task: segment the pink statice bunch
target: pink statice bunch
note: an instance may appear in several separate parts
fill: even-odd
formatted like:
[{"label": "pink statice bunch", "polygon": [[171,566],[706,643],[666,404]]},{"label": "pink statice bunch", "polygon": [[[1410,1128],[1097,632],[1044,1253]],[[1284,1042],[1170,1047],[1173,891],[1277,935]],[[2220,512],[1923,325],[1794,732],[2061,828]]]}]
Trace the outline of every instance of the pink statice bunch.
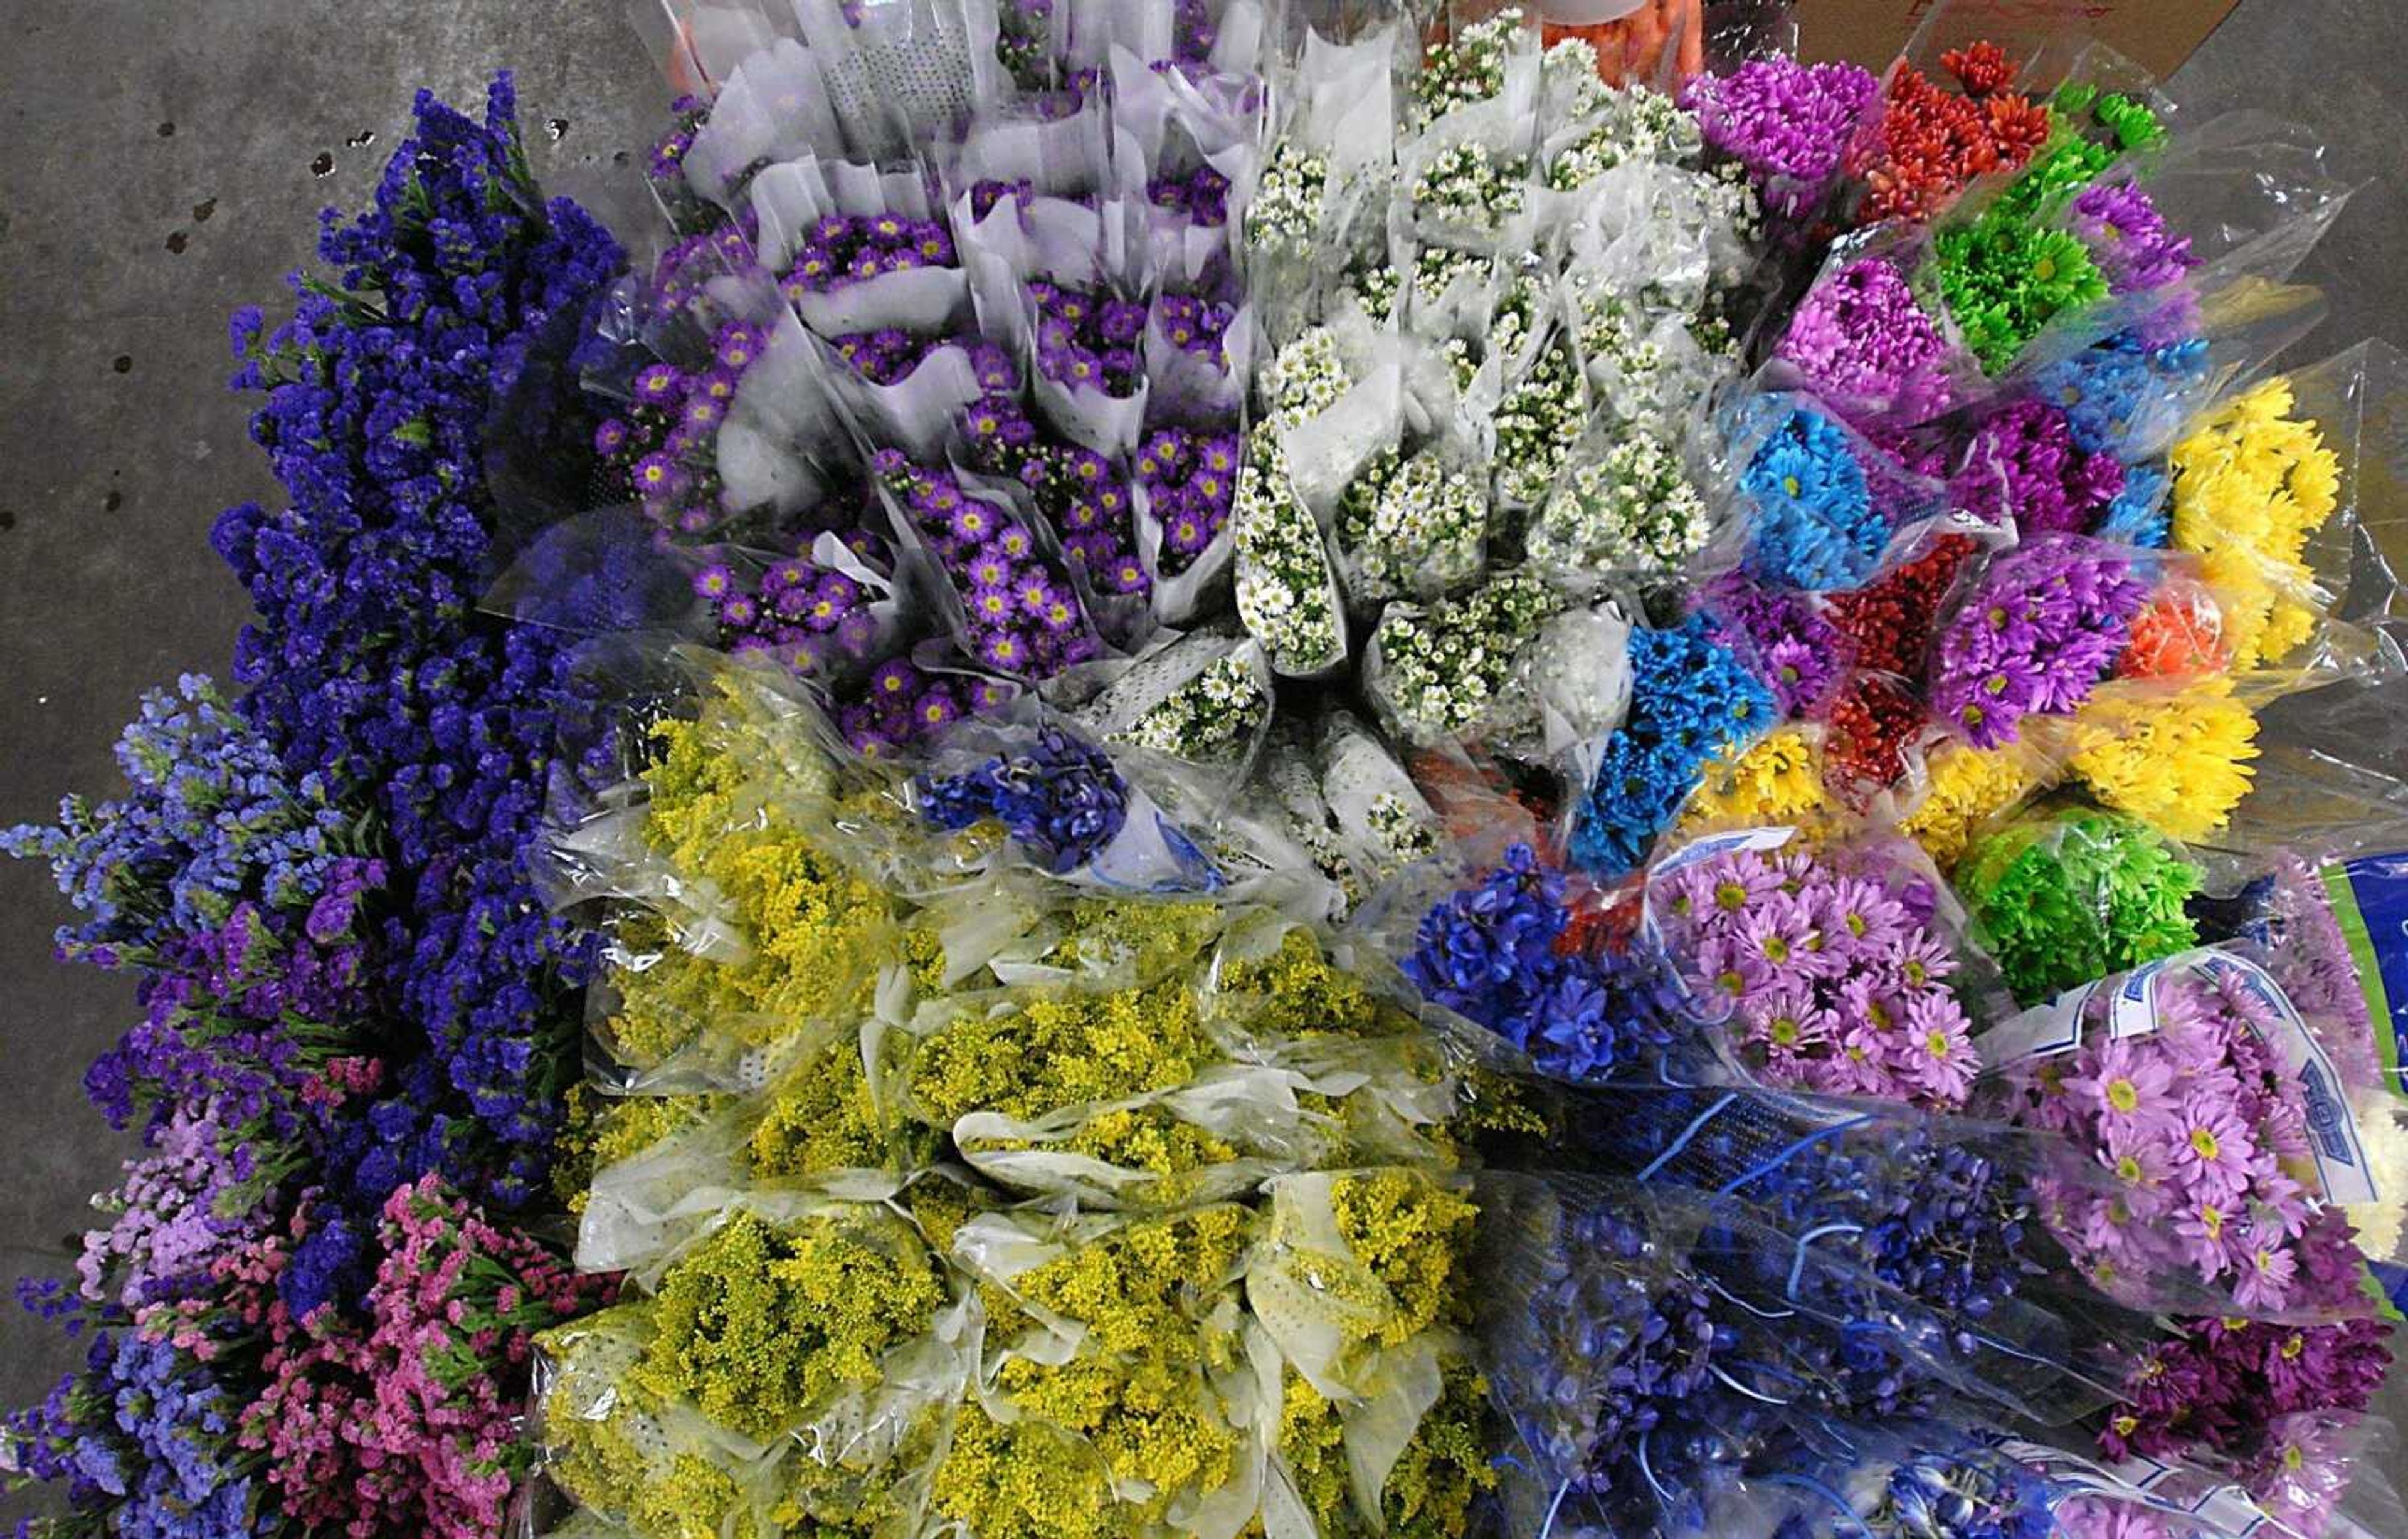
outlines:
[{"label": "pink statice bunch", "polygon": [[1668,947],[1699,1012],[1728,1023],[1731,1044],[1747,1068],[1771,1083],[1826,1093],[1879,1097],[1942,1110],[1962,1105],[1980,1067],[1966,1012],[1951,982],[1960,959],[1937,919],[1939,894],[1934,881],[1856,852],[1830,848],[1815,853],[1735,849],[1706,858],[1665,876],[1657,898]]},{"label": "pink statice bunch", "polygon": [[350,1319],[330,1304],[295,1319],[277,1286],[311,1224],[306,1205],[288,1227],[219,1256],[211,1266],[214,1295],[140,1311],[138,1329],[207,1364],[230,1352],[255,1353],[266,1386],[240,1418],[237,1446],[262,1456],[280,1509],[311,1531],[360,1538],[404,1532],[441,1539],[471,1539],[501,1532],[512,1491],[535,1455],[514,1425],[527,1389],[534,1332],[608,1303],[613,1280],[576,1275],[557,1256],[523,1233],[497,1228],[432,1174],[394,1190],[380,1211],[380,1257],[366,1321]]}]

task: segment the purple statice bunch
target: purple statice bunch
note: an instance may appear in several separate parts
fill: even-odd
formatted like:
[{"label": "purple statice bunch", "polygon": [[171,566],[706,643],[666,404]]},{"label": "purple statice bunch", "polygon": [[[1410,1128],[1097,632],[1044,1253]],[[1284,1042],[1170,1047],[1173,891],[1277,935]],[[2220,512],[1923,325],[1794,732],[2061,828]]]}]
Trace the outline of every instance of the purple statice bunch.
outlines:
[{"label": "purple statice bunch", "polygon": [[63,1377],[41,1404],[10,1415],[4,1437],[7,1467],[34,1480],[64,1485],[67,1509],[59,1532],[182,1539],[243,1539],[282,1528],[237,1441],[245,1397],[218,1362],[112,1318],[88,1347],[83,1371]]},{"label": "purple statice bunch", "polygon": [[1771,1084],[1826,1093],[1876,1097],[1942,1110],[1963,1105],[1981,1063],[1970,1039],[1971,1020],[1948,981],[1960,968],[1955,947],[1935,920],[1938,892],[1932,881],[1835,848],[1817,854],[1732,849],[1695,862],[1663,878],[1656,895],[1669,953],[1700,1015],[1727,1023],[1730,1048],[1748,1068]]},{"label": "purple statice bunch", "polygon": [[[873,606],[880,595],[856,577],[796,553],[758,565],[721,558],[703,566],[692,578],[693,591],[710,606],[722,649],[739,654],[769,654],[802,677],[820,677],[838,663],[865,661],[880,640],[881,626]],[[875,570],[891,570],[891,556],[882,540],[865,530],[846,535],[848,547]]]},{"label": "purple statice bunch", "polygon": [[1811,214],[1831,188],[1852,146],[1878,110],[1880,81],[1858,65],[1839,63],[1805,64],[1788,57],[1751,61],[1728,75],[1699,74],[1691,78],[1680,92],[1680,105],[1697,116],[1707,146],[1739,163],[1771,213],[1793,219]]},{"label": "purple statice bunch", "polygon": [[1226,336],[1237,315],[1236,306],[1226,302],[1186,293],[1168,292],[1158,295],[1153,306],[1153,321],[1167,342],[1187,352],[1208,360],[1226,371]]},{"label": "purple statice bunch", "polygon": [[2227,972],[2172,970],[2157,978],[2157,1030],[2145,1035],[2093,1038],[2071,1053],[2014,1066],[2015,1119],[2058,1133],[2114,1177],[2101,1189],[2050,1178],[2042,1189],[2048,1224],[2104,1289],[2161,1287],[2168,1270],[2186,1272],[2193,1282],[2229,1294],[2235,1313],[2262,1314],[2345,1304],[2349,1295],[2324,1296],[2305,1255],[2312,1232],[2338,1233],[2345,1245],[2350,1226],[2336,1209],[2322,1208],[2291,1174],[2312,1160],[2306,1093],[2270,1044],[2278,1028],[2271,1003]]},{"label": "purple statice bunch", "polygon": [[1188,571],[1226,528],[1233,507],[1241,439],[1234,428],[1210,433],[1174,424],[1150,431],[1140,445],[1133,465],[1152,517],[1162,533],[1155,568],[1166,578]]},{"label": "purple statice bunch", "polygon": [[701,367],[687,369],[666,361],[654,362],[636,372],[624,410],[597,424],[592,442],[601,471],[613,488],[639,505],[649,520],[667,536],[694,538],[716,533],[734,512],[724,505],[716,461],[717,438],[732,409],[744,375],[758,361],[767,342],[765,327],[731,321],[710,338],[710,357]]},{"label": "purple statice bunch", "polygon": [[958,258],[951,235],[941,221],[884,212],[871,215],[826,215],[815,222],[781,282],[781,292],[791,303],[810,294],[830,293],[886,274],[926,268],[958,267]]},{"label": "purple statice bunch", "polygon": [[1027,291],[1037,308],[1036,356],[1038,370],[1047,378],[1070,389],[1093,389],[1118,399],[1134,395],[1145,375],[1139,346],[1149,316],[1146,305],[1102,292],[1041,280],[1030,280]]},{"label": "purple statice bunch", "polygon": [[1100,654],[1101,644],[1068,572],[1040,547],[1036,533],[1005,504],[968,492],[951,470],[912,465],[899,451],[887,449],[873,457],[872,469],[896,507],[936,557],[962,604],[967,648],[982,664],[1006,674],[1042,679]]},{"label": "purple statice bunch", "polygon": [[2155,290],[2173,283],[2200,263],[2189,239],[2174,233],[2147,192],[2132,181],[2095,183],[2075,198],[2068,220],[2071,230],[2084,240],[2108,280],[2112,293],[2121,294]]},{"label": "purple statice bunch", "polygon": [[1226,177],[1207,164],[1184,174],[1168,173],[1155,176],[1147,182],[1146,196],[1153,205],[1186,217],[1198,227],[1221,228],[1227,223],[1230,183]]},{"label": "purple statice bunch", "polygon": [[2128,644],[2132,622],[2148,599],[2149,586],[2120,549],[2069,534],[2042,534],[1994,558],[1971,594],[1940,632],[1929,675],[1928,697],[1935,716],[1954,725],[1978,747],[1990,748],[2017,739],[2017,724],[2027,714],[2069,715],[2085,701]]},{"label": "purple statice bunch", "polygon": [[2126,491],[2126,469],[2113,452],[2086,452],[2075,445],[2069,415],[2057,404],[2028,398],[1988,414],[1975,430],[1949,483],[1951,506],[1974,513],[1992,524],[2014,528],[2026,536],[2052,533],[2086,534],[2097,526]]},{"label": "purple statice bunch", "polygon": [[837,707],[836,724],[855,751],[873,759],[929,743],[964,716],[998,710],[1014,696],[1013,687],[999,681],[971,675],[936,674],[919,668],[907,659],[894,658],[878,665],[868,675],[861,700]]},{"label": "purple statice bunch", "polygon": [[1921,306],[1895,264],[1883,256],[1861,257],[1813,286],[1797,307],[1775,354],[1798,370],[1808,389],[1850,415],[1913,422],[1939,416],[1955,405],[1955,387],[1949,372],[1954,351],[1931,316]]},{"label": "purple statice bunch", "polygon": [[1503,863],[1473,887],[1440,900],[1424,916],[1400,969],[1426,998],[1501,1036],[1552,1076],[1592,1082],[1609,1080],[1647,1053],[1670,1047],[1674,1039],[1678,991],[1672,981],[1649,961],[1577,943],[1564,873],[1541,862],[1528,845],[1509,848]]},{"label": "purple statice bunch", "polygon": [[94,1204],[109,1218],[108,1227],[86,1232],[76,1268],[84,1300],[134,1312],[147,1305],[204,1290],[215,1258],[239,1248],[265,1227],[274,1209],[262,1199],[280,1171],[263,1165],[260,1149],[217,1123],[212,1110],[179,1107],[150,1134],[149,1153],[125,1162],[120,1186]]},{"label": "purple statice bunch", "polygon": [[937,828],[959,831],[991,819],[1000,823],[1022,851],[1042,868],[1059,876],[1091,863],[1119,834],[1127,821],[1130,790],[1107,754],[1059,729],[1045,725],[1025,749],[996,754],[966,774],[924,777],[916,783],[924,818]]},{"label": "purple statice bunch", "polygon": [[1846,430],[1819,411],[1800,408],[1788,412],[1760,444],[1741,475],[1741,487],[1753,505],[1746,569],[1778,586],[1814,591],[1854,588],[1872,576],[1891,533],[1890,522],[1877,501],[1875,481]]},{"label": "purple statice bunch", "polygon": [[1851,663],[1848,639],[1803,594],[1788,590],[1767,587],[1735,571],[1709,585],[1699,598],[1712,637],[1748,660],[1751,672],[1770,685],[1783,717],[1802,717],[1827,701]]},{"label": "purple statice bunch", "polygon": [[49,861],[60,890],[87,919],[57,933],[59,955],[110,969],[127,967],[176,971],[194,945],[247,907],[289,930],[302,925],[343,862],[358,853],[355,813],[335,804],[322,773],[289,776],[268,738],[239,714],[210,679],[186,674],[173,692],[150,691],[117,745],[116,759],[129,788],[122,797],[96,804],[78,794],[64,799],[55,826],[26,825],[0,832],[0,853]]},{"label": "purple statice bunch", "polygon": [[1050,522],[1066,554],[1082,563],[1090,582],[1102,592],[1139,597],[1148,594],[1152,582],[1138,557],[1133,527],[1134,500],[1125,473],[1109,458],[1062,437],[1030,417],[1013,390],[988,391],[965,412],[962,421],[965,456],[969,466],[985,474],[1015,481],[1028,489],[1039,512]]},{"label": "purple statice bunch", "polygon": [[278,512],[245,505],[220,517],[212,542],[247,587],[257,616],[236,648],[243,711],[295,776],[322,775],[332,797],[386,830],[395,905],[380,938],[397,1014],[434,1059],[427,1085],[449,1103],[417,1108],[423,1130],[451,1138],[471,1119],[506,1145],[471,1174],[480,1196],[511,1206],[537,1190],[546,1173],[591,942],[537,900],[524,866],[554,776],[606,773],[608,743],[569,734],[585,717],[567,635],[478,613],[497,556],[483,449],[493,401],[506,397],[533,339],[554,316],[576,314],[622,264],[617,245],[572,203],[542,201],[528,174],[508,77],[496,80],[481,124],[420,95],[414,130],[390,163],[370,211],[325,230],[320,248],[334,281],[299,283],[295,318],[265,336],[256,310],[236,317],[235,334],[248,358],[236,384],[266,392],[251,426],[290,501]]}]

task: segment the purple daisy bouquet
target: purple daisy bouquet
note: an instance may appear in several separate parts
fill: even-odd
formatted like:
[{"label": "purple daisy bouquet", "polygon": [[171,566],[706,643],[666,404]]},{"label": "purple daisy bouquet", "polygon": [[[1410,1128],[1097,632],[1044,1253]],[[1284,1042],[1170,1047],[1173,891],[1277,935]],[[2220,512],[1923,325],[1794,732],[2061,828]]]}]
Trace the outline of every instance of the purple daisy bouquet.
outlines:
[{"label": "purple daisy bouquet", "polygon": [[1992,557],[1937,635],[1927,678],[1931,713],[1981,748],[2015,741],[2024,717],[2071,715],[2110,672],[2132,638],[2133,627],[2153,592],[2153,566],[2140,552],[2076,535],[2050,533]]},{"label": "purple daisy bouquet", "polygon": [[1823,845],[1809,850],[1783,829],[1711,836],[1660,862],[1649,877],[1649,913],[1698,1019],[1721,1030],[1734,1064],[1762,1082],[1829,1094],[1878,1098],[1946,1111],[1965,1104],[1983,1062],[1972,1040],[1975,1016],[1988,1000],[1984,980],[1943,883],[1909,851],[1899,847]]},{"label": "purple daisy bouquet", "polygon": [[1909,279],[1914,265],[1902,252],[1875,249],[1839,260],[1814,282],[1799,303],[1774,349],[1768,384],[1772,388],[1801,388],[1816,396],[1858,428],[1899,428],[1927,421],[1982,393],[1978,366],[1951,335],[1943,313],[1917,295]]}]

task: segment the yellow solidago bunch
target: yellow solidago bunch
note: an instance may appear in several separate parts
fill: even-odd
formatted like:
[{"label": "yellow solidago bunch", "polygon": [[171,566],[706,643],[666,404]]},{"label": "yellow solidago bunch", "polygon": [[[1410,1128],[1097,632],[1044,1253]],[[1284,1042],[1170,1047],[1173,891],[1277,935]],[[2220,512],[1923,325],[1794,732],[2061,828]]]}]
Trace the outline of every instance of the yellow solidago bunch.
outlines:
[{"label": "yellow solidago bunch", "polygon": [[858,1034],[844,1031],[822,1051],[786,1074],[774,1088],[746,1143],[752,1175],[756,1178],[801,1178],[843,1169],[888,1169],[928,1162],[935,1153],[931,1146],[905,1151],[896,1147],[898,1119],[882,1104],[865,1067]]},{"label": "yellow solidago bunch", "polygon": [[1900,831],[1920,845],[1942,868],[1952,866],[1961,858],[1976,832],[2041,787],[2042,777],[2035,756],[2015,744],[1987,750],[1953,738],[1935,748],[1927,760],[1928,793],[1916,810],[1900,823]]},{"label": "yellow solidago bunch", "polygon": [[1249,1210],[1231,1204],[1211,1204],[1159,1218],[1131,1220],[1010,1280],[983,1290],[990,1303],[990,1329],[1018,1314],[1018,1299],[1088,1327],[1090,1347],[1115,1355],[1143,1354],[1192,1332],[1197,1321],[1238,1277],[1240,1265],[1255,1229]]},{"label": "yellow solidago bunch", "polygon": [[997,1422],[974,1400],[962,1408],[946,1458],[935,1473],[932,1489],[935,1515],[980,1539],[1122,1539],[1130,1532],[1126,1512],[1113,1503],[1105,1466],[1094,1449],[1066,1431],[1035,1418]]},{"label": "yellow solidago bunch", "polygon": [[1683,837],[1733,828],[1792,825],[1812,835],[1829,827],[1833,813],[1825,791],[1821,755],[1812,735],[1802,724],[1788,723],[1761,737],[1734,761],[1712,760],[1704,767],[1702,783],[1692,794],[1678,829]]},{"label": "yellow solidago bunch", "polygon": [[586,1204],[594,1174],[643,1152],[668,1136],[696,1124],[727,1104],[729,1097],[706,1094],[613,1097],[606,1095],[583,1081],[567,1090],[566,1117],[552,1184],[569,1212],[581,1215]]},{"label": "yellow solidago bunch", "polygon": [[1491,1460],[1486,1382],[1468,1365],[1453,1361],[1445,1367],[1440,1399],[1426,1415],[1389,1474],[1383,1494],[1380,1521],[1368,1520],[1354,1506],[1341,1410],[1293,1370],[1286,1374],[1283,1394],[1278,1454],[1323,1539],[1367,1539],[1383,1532],[1394,1539],[1458,1539],[1468,1529],[1472,1503],[1498,1483]]},{"label": "yellow solidago bunch", "polygon": [[654,1293],[655,1335],[629,1378],[662,1398],[682,1398],[713,1421],[752,1438],[773,1437],[841,1391],[877,1386],[887,1351],[928,1328],[949,1291],[916,1228],[887,1209],[865,1204],[781,1226],[742,1210],[668,1270]]},{"label": "yellow solidago bunch", "polygon": [[[1321,1035],[1388,1036],[1416,1030],[1412,1015],[1374,989],[1361,975],[1339,965],[1329,955],[1319,935],[1308,925],[1288,926],[1265,955],[1263,932],[1233,937],[1215,962],[1209,1009],[1214,1023],[1252,1033],[1291,1037]],[[1282,922],[1266,917],[1256,923]]]},{"label": "yellow solidago bunch", "polygon": [[622,1304],[538,1336],[538,1347],[553,1364],[553,1376],[542,1403],[547,1476],[583,1506],[621,1523],[644,1539],[752,1539],[763,1533],[746,1492],[732,1472],[739,1463],[710,1444],[706,1431],[667,1402],[648,1392],[625,1372],[652,1336],[650,1304]]},{"label": "yellow solidago bunch", "polygon": [[944,1130],[970,1112],[988,1111],[1030,1120],[1065,1107],[1121,1100],[1183,1085],[1223,1056],[1199,1025],[1193,990],[1182,976],[1143,989],[1097,993],[1052,991],[1016,996],[1013,1003],[988,1009],[971,1003],[919,1045],[909,1073],[911,1094],[932,1125]]},{"label": "yellow solidago bunch", "polygon": [[2309,540],[2331,517],[2339,505],[2340,463],[2315,421],[2293,416],[2294,399],[2288,381],[2275,378],[2241,395],[2201,422],[2170,455],[2174,477],[2169,503],[2172,548],[2197,553],[2226,608],[2224,634],[2237,669],[2276,663],[2308,638],[2315,612],[2297,596],[2313,587],[2313,575],[2303,559]]},{"label": "yellow solidago bunch", "polygon": [[619,969],[613,979],[623,998],[609,1029],[619,1052],[638,1063],[658,1063],[705,1031],[726,1033],[749,1046],[776,1039],[805,1024],[866,1013],[877,965],[896,956],[898,941],[887,901],[878,888],[818,848],[810,833],[824,818],[824,806],[787,796],[788,786],[756,779],[758,755],[730,750],[751,734],[705,721],[665,721],[654,731],[663,754],[652,771],[646,835],[689,887],[719,894],[745,949],[738,958],[704,957],[675,948],[662,921],[637,919],[622,944],[663,953],[649,967]]},{"label": "yellow solidago bunch", "polygon": [[1384,1288],[1397,1307],[1378,1334],[1383,1343],[1397,1345],[1442,1319],[1459,1318],[1467,1304],[1458,1291],[1458,1263],[1470,1244],[1478,1209],[1470,1200],[1419,1170],[1399,1167],[1339,1176],[1331,1185],[1331,1203],[1339,1232],[1354,1257]]},{"label": "yellow solidago bunch", "polygon": [[2174,697],[2140,698],[2100,691],[2077,712],[2071,726],[2076,751],[2069,768],[2100,805],[2126,814],[2179,841],[2196,841],[2222,828],[2252,786],[2250,761],[2258,756],[2256,715],[2235,697],[2229,676],[2213,675],[2190,682]]},{"label": "yellow solidago bunch", "polygon": [[1204,1374],[1212,1367],[1226,1367],[1237,1354],[1234,1337],[1215,1343],[1192,1327],[1159,1341],[1154,1350],[1131,1358],[1082,1354],[1063,1365],[1050,1366],[1017,1357],[1007,1360],[996,1376],[996,1391],[1025,1419],[1040,1419],[1085,1440],[1120,1489],[1149,1483],[1154,1491],[1143,1501],[1124,1501],[1114,1518],[1113,1532],[1143,1532],[1159,1523],[1175,1499],[1185,1493],[1211,1491],[1226,1485],[1236,1475],[1240,1439],[1226,1420]]}]

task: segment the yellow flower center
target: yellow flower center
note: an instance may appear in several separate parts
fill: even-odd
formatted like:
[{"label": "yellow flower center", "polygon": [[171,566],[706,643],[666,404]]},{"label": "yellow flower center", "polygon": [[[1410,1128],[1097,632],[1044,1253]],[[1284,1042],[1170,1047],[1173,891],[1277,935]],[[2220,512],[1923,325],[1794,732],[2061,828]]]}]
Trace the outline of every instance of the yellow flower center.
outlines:
[{"label": "yellow flower center", "polygon": [[1951,1045],[1945,1033],[1935,1029],[1928,1033],[1925,1042],[1927,1052],[1936,1060],[1945,1060],[1950,1054]]},{"label": "yellow flower center", "polygon": [[1743,885],[1736,882],[1723,882],[1716,887],[1714,895],[1717,905],[1726,911],[1736,912],[1744,906],[1747,899],[1747,891]]},{"label": "yellow flower center", "polygon": [[2212,1204],[2201,1204],[2200,1210],[2200,1220],[2206,1236],[2213,1240],[2220,1239],[2224,1220],[2219,1209]]},{"label": "yellow flower center", "polygon": [[1802,1033],[1800,1024],[1793,1018],[1777,1018],[1770,1024],[1769,1033],[1771,1041],[1776,1045],[1785,1047],[1793,1046],[1800,1040]]},{"label": "yellow flower center", "polygon": [[1785,962],[1792,953],[1789,944],[1785,938],[1777,934],[1765,936],[1761,946],[1762,954],[1769,960],[1776,963]]},{"label": "yellow flower center", "polygon": [[2218,1158],[2220,1151],[2220,1143],[2213,1131],[2205,1126],[2193,1129],[2189,1136],[2189,1145],[2202,1160],[2212,1161]]},{"label": "yellow flower center", "polygon": [[2109,1083],[2106,1099],[2111,1107],[2119,1112],[2129,1113],[2137,1109],[2140,1098],[2136,1085],[2128,1078],[2118,1078]]}]

